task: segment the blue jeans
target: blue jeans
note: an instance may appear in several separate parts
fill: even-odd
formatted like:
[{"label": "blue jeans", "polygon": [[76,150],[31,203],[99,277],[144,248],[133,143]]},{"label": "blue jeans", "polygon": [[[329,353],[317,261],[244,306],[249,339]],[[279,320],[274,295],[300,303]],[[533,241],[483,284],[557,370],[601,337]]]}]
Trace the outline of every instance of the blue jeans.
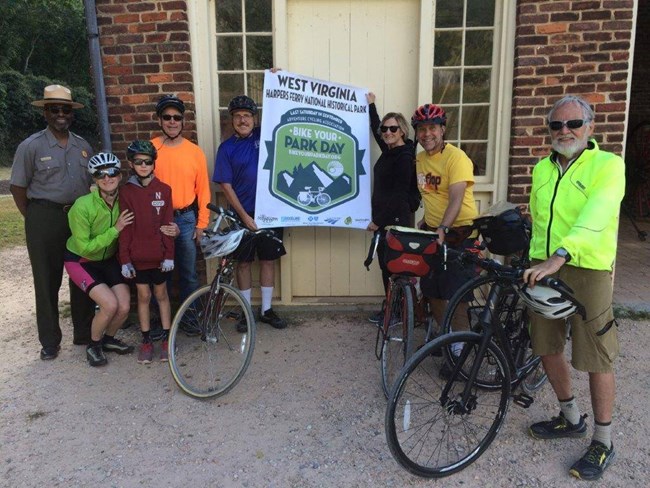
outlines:
[{"label": "blue jeans", "polygon": [[[193,291],[199,288],[198,274],[196,269],[197,249],[195,241],[193,238],[196,226],[196,217],[194,211],[189,211],[175,217],[174,219],[180,230],[180,235],[175,238],[175,270],[177,270],[179,278],[179,299],[181,304]],[[168,287],[171,283],[171,275],[168,281]]]}]

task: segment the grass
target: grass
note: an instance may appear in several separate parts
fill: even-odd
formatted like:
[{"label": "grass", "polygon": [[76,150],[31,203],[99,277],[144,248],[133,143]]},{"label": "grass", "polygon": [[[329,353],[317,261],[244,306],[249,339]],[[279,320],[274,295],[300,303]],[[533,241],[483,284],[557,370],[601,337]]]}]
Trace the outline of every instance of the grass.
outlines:
[{"label": "grass", "polygon": [[0,249],[10,248],[16,246],[25,246],[24,219],[16,207],[12,197],[9,195],[7,196],[0,196],[0,221],[2,225],[0,228]]},{"label": "grass", "polygon": [[9,180],[11,175],[11,166],[7,167],[8,166],[0,166],[0,180]]},{"label": "grass", "polygon": [[614,314],[616,318],[636,320],[646,320],[650,319],[650,311],[641,309],[634,309],[629,307],[614,305]]}]

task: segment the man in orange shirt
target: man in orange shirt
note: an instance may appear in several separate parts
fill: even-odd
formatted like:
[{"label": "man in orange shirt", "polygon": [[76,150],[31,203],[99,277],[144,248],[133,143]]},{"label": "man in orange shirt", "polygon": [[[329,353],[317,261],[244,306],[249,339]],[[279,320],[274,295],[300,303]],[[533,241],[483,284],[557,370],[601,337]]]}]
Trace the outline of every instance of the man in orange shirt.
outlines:
[{"label": "man in orange shirt", "polygon": [[175,241],[175,266],[178,271],[180,292],[179,297],[181,302],[200,286],[196,269],[197,250],[196,245],[209,221],[209,211],[206,206],[210,201],[210,191],[206,157],[201,148],[183,137],[185,103],[174,95],[164,95],[156,105],[156,112],[163,135],[151,140],[158,153],[155,172],[156,177],[171,187],[174,212],[174,220],[180,231]]}]

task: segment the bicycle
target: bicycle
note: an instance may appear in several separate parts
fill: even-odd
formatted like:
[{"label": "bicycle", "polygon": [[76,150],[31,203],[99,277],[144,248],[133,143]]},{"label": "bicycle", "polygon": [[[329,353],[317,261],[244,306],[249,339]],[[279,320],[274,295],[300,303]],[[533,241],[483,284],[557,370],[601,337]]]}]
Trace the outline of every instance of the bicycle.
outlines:
[{"label": "bicycle", "polygon": [[331,201],[331,197],[327,193],[323,193],[324,187],[318,187],[318,190],[311,190],[311,186],[306,186],[304,191],[299,192],[297,196],[298,202],[304,205],[309,206],[313,204],[316,206],[320,207],[328,205]]},{"label": "bicycle", "polygon": [[[523,315],[515,315],[524,307],[519,302],[520,297],[528,306],[535,305],[529,300],[524,300],[525,288],[521,281],[525,265],[507,266],[463,252],[461,258],[476,264],[488,271],[488,275],[474,280],[459,290],[451,299],[443,324],[448,325],[456,304],[479,283],[489,289],[484,303],[475,308],[468,307],[467,318],[471,331],[447,333],[431,341],[411,357],[402,370],[391,392],[386,411],[385,422],[387,440],[392,455],[405,469],[418,476],[431,478],[448,476],[465,468],[480,457],[493,441],[505,419],[511,396],[518,405],[529,407],[533,399],[527,393],[512,394],[539,365],[540,359],[529,352],[528,324]],[[547,287],[572,306],[566,312],[585,315],[584,307],[572,296],[572,290],[561,281],[548,277],[540,281],[537,287]],[[513,323],[521,334],[516,341],[510,335]]]},{"label": "bicycle", "polygon": [[[169,338],[169,365],[175,381],[186,394],[196,398],[218,397],[232,390],[242,378],[251,361],[255,344],[256,326],[251,306],[238,289],[233,286],[236,262],[233,252],[241,245],[248,245],[244,238],[254,239],[261,234],[273,235],[272,230],[249,231],[232,211],[208,204],[208,208],[216,213],[217,217],[204,233],[201,243],[205,257],[220,257],[218,269],[211,283],[196,290],[182,303],[172,322]],[[181,324],[198,330],[198,334],[189,336],[181,332]],[[225,228],[220,230],[221,223],[227,224]]]},{"label": "bicycle", "polygon": [[[423,326],[424,334],[423,343],[430,341],[436,334],[435,323],[427,301],[417,290],[415,284],[417,275],[426,274],[429,270],[429,266],[423,271],[408,270],[398,267],[393,269],[401,272],[390,275],[386,297],[383,306],[383,319],[377,324],[378,328],[375,346],[375,355],[380,362],[381,379],[384,395],[388,398],[392,386],[405,362],[413,355],[415,344],[415,331],[416,323]],[[435,233],[400,227],[387,227],[388,231],[394,235],[409,235],[415,233],[422,239],[422,247],[430,246],[438,237]],[[368,256],[364,264],[368,270],[376,251],[381,234],[378,230],[374,235],[370,247]],[[399,258],[408,259],[419,262],[418,257],[400,255]],[[389,237],[387,233],[387,242]]]}]

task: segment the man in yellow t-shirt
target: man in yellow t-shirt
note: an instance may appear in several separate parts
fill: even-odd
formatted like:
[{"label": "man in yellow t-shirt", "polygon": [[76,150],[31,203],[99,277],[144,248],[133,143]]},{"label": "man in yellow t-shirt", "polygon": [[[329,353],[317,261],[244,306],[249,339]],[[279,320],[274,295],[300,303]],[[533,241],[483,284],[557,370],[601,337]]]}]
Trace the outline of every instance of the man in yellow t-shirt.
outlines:
[{"label": "man in yellow t-shirt", "polygon": [[[446,114],[441,107],[431,104],[425,104],[417,109],[412,117],[411,122],[415,130],[417,142],[425,149],[416,156],[416,168],[418,187],[421,192],[425,213],[421,226],[438,234],[440,243],[447,241],[448,246],[455,249],[461,249],[473,246],[474,239],[468,227],[478,215],[473,194],[474,179],[472,162],[464,151],[444,141],[444,136],[446,129]],[[430,301],[436,319],[440,324],[448,301],[458,288],[475,275],[474,270],[464,268],[455,262],[449,262],[446,271],[437,271],[431,276],[421,279],[422,292]]]}]

